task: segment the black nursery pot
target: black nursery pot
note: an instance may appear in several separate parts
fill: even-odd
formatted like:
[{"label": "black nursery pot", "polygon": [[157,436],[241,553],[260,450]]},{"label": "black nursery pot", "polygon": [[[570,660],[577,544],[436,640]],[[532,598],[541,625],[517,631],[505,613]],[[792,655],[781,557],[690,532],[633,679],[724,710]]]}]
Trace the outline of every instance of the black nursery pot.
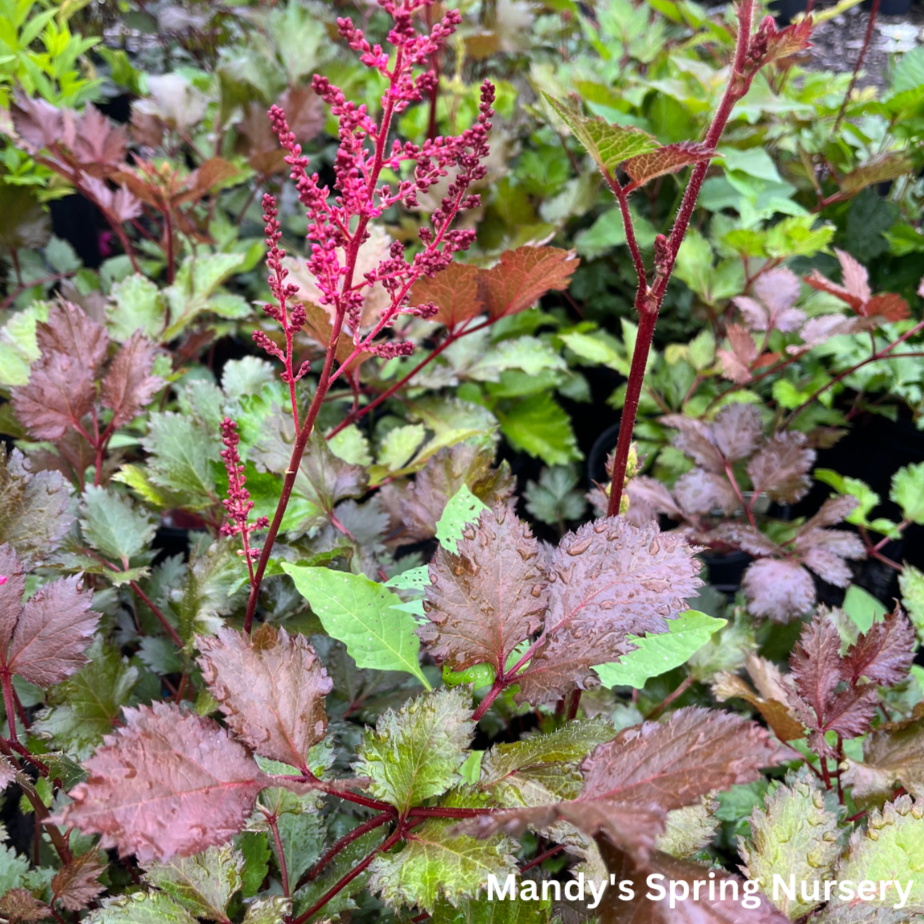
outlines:
[{"label": "black nursery pot", "polygon": [[744,572],[753,559],[752,555],[740,550],[735,550],[725,553],[706,552],[699,556],[705,565],[707,582],[717,590],[729,596],[734,596],[740,588]]},{"label": "black nursery pot", "polygon": [[779,25],[788,25],[797,14],[806,12],[807,8],[807,0],[770,0],[769,7]]},{"label": "black nursery pot", "polygon": [[[882,15],[905,15],[910,12],[911,0],[881,0],[878,13]],[[872,9],[872,0],[863,0],[862,8],[868,11]]]}]

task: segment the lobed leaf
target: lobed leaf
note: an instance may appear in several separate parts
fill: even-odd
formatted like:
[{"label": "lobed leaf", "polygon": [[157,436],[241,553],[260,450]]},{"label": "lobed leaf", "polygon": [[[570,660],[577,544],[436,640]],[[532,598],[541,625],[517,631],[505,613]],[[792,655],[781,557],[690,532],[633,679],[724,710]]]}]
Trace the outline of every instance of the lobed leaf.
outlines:
[{"label": "lobed leaf", "polygon": [[566,536],[550,557],[549,607],[543,628],[543,640],[526,670],[517,677],[520,688],[518,699],[532,704],[553,703],[573,689],[583,689],[600,683],[593,666],[615,660],[635,647],[627,636],[666,631],[669,621],[686,609],[686,598],[693,595],[700,584],[698,563],[685,539],[670,533],[661,534],[654,523],[638,528],[618,517],[588,523]]},{"label": "lobed leaf", "polygon": [[650,152],[632,157],[624,162],[623,167],[631,179],[633,186],[640,187],[652,179],[662,175],[674,173],[689,165],[708,162],[715,155],[715,151],[695,142],[685,141],[659,147]]},{"label": "lobed leaf", "polygon": [[499,263],[490,269],[481,271],[478,276],[478,294],[492,320],[518,313],[532,307],[539,298],[550,290],[562,290],[566,288],[579,262],[572,252],[548,246],[525,246],[503,253]]},{"label": "lobed leaf", "polygon": [[410,808],[444,792],[461,779],[458,772],[467,755],[467,750],[474,730],[469,691],[461,686],[418,696],[404,704],[398,711],[389,710],[380,717],[374,730],[367,730],[358,749],[359,762],[353,766],[358,776],[371,779],[370,790],[374,796],[395,806],[403,815]]},{"label": "lobed leaf", "polygon": [[129,422],[146,407],[165,383],[160,377],[152,374],[155,359],[157,355],[157,346],[137,331],[117,352],[101,385],[101,404],[113,411],[111,426],[118,428]]},{"label": "lobed leaf", "polygon": [[203,917],[213,921],[223,922],[228,920],[227,909],[233,895],[243,886],[244,857],[229,846],[219,848],[214,846],[191,857],[175,857],[166,862],[149,866],[144,873],[145,880],[197,917]]},{"label": "lobed leaf", "polygon": [[157,702],[149,706],[124,709],[125,722],[85,764],[91,776],[68,793],[72,801],[51,820],[54,824],[73,825],[87,833],[101,834],[101,848],[117,848],[122,856],[134,853],[142,864],[195,854],[210,846],[223,844],[241,829],[253,809],[257,795],[269,783],[243,745],[232,739],[214,720],[182,712],[178,707]]},{"label": "lobed leaf", "polygon": [[198,637],[197,642],[201,654],[198,660],[205,680],[235,734],[262,756],[299,768],[305,768],[308,750],[324,738],[327,726],[324,698],[333,685],[314,650],[302,635],[289,636],[284,629],[277,630],[265,623],[248,638],[229,628],[220,629],[216,637]]},{"label": "lobed leaf", "polygon": [[547,574],[538,544],[527,527],[504,504],[497,504],[492,511],[483,511],[476,527],[466,526],[458,543],[458,555],[440,546],[430,566],[430,585],[426,587],[425,611],[429,622],[418,628],[418,634],[433,656],[458,671],[482,663],[492,664],[497,674],[501,674],[512,651],[539,628],[548,603]]}]

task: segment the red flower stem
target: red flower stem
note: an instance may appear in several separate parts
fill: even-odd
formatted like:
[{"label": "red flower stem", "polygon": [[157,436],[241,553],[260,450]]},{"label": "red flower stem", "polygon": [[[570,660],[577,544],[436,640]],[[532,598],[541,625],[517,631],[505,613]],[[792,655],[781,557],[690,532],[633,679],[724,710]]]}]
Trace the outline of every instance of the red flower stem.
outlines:
[{"label": "red flower stem", "polygon": [[[649,287],[642,266],[636,302],[639,313],[639,324],[615,455],[607,516],[616,516],[619,512],[630,448],[650,348],[658,315],[681,243],[685,235],[710,163],[707,159],[693,168],[677,217],[668,239],[664,263],[658,268],[653,286]],[[745,95],[756,71],[746,75],[745,65],[750,39],[754,0],[744,0],[738,10],[738,30],[734,63],[728,85],[704,140],[704,145],[709,151],[716,147],[736,102]],[[631,217],[621,201],[628,243],[630,236]],[[638,260],[633,256],[638,271]]]},{"label": "red flower stem", "polygon": [[[244,624],[244,634],[250,633],[255,615],[262,582],[276,538],[292,492],[303,454],[324,400],[330,387],[334,361],[344,321],[345,306],[341,300],[337,307],[322,371],[314,396],[296,440],[287,470],[280,499],[264,543],[252,583]],[[376,140],[374,159],[367,183],[368,195],[370,202],[383,165],[386,145],[395,106],[394,95],[389,92],[383,112]],[[369,216],[361,216],[347,248],[345,264],[346,269],[341,290],[347,293],[352,286],[358,253],[363,241],[369,220]],[[393,73],[401,73],[403,50],[399,48]]]},{"label": "red flower stem", "polygon": [[298,889],[306,882],[314,880],[339,853],[353,842],[369,832],[396,819],[396,812],[384,812],[364,822],[342,837],[328,850],[302,878],[297,884]]},{"label": "red flower stem", "polygon": [[836,134],[843,118],[851,95],[854,89],[871,41],[875,23],[882,0],[873,0],[863,44],[852,74],[851,80],[838,112],[833,128],[832,135]]},{"label": "red flower stem", "polygon": [[405,386],[408,382],[452,344],[467,335],[481,330],[493,323],[488,320],[466,331],[463,326],[457,331],[453,329],[439,345],[398,382],[391,386],[370,403],[346,416],[342,422],[335,427],[326,438],[330,439],[345,428],[367,414]]},{"label": "red flower stem", "polygon": [[366,870],[378,853],[387,851],[403,837],[400,829],[394,832],[380,845],[376,848],[327,892],[312,906],[296,918],[292,920],[289,924],[303,924],[316,913],[351,882]]}]

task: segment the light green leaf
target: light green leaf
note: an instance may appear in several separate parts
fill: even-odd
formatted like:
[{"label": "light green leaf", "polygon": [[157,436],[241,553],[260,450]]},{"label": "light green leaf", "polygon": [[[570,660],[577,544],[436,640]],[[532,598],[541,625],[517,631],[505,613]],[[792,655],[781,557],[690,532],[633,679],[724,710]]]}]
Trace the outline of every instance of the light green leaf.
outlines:
[{"label": "light green leaf", "polygon": [[712,841],[721,822],[715,815],[719,802],[708,798],[704,798],[692,805],[673,810],[667,813],[665,831],[656,840],[657,849],[679,859],[686,859],[701,851]]},{"label": "light green leaf", "polygon": [[463,529],[467,524],[477,522],[483,511],[489,509],[484,503],[471,492],[467,485],[463,484],[457,492],[449,499],[437,524],[436,537],[442,546],[454,554],[457,554],[457,542],[462,536]]},{"label": "light green leaf", "polygon": [[371,779],[369,791],[377,798],[386,801],[403,812],[409,807],[422,804],[425,800],[441,794],[461,779],[459,770],[467,756],[468,748],[475,726],[472,720],[471,695],[469,689],[458,687],[420,695],[408,701],[397,711],[389,710],[380,717],[374,730],[368,728],[357,751],[359,761],[354,766],[357,776]]},{"label": "light green leaf", "polygon": [[[832,487],[840,494],[853,496],[859,503],[845,520],[856,525],[866,525],[869,513],[879,504],[880,498],[866,483],[858,479],[843,476],[830,469],[816,469],[813,474],[816,479]],[[801,392],[794,390],[794,398],[797,403],[791,406],[795,408],[801,401]]]},{"label": "light green leaf", "polygon": [[563,465],[582,458],[568,415],[548,393],[541,393],[517,402],[506,412],[497,411],[502,431],[513,446],[541,459],[548,465]]},{"label": "light green leaf", "polygon": [[[219,254],[190,256],[185,259],[172,285],[166,288],[163,293],[170,310],[170,325],[159,338],[165,342],[173,339],[201,312],[210,309],[210,299],[216,288],[244,262],[246,256],[241,253],[217,253]],[[241,305],[236,301],[233,307],[216,299],[214,307],[218,313],[239,317]]]},{"label": "light green leaf", "polygon": [[860,633],[867,633],[872,626],[873,622],[884,617],[888,611],[885,606],[868,592],[857,585],[852,585],[848,588],[841,608],[858,628]]},{"label": "light green leaf", "polygon": [[511,852],[514,848],[509,839],[495,837],[485,841],[450,833],[455,826],[451,820],[431,819],[415,830],[413,836],[400,851],[378,856],[370,868],[370,889],[380,894],[388,904],[415,906],[432,912],[441,897],[454,904],[467,897],[476,897],[487,885],[488,876],[493,874],[502,879],[518,868]]},{"label": "light green leaf", "polygon": [[690,362],[697,371],[702,371],[710,367],[715,362],[716,343],[714,334],[708,329],[704,329],[689,342],[689,354]]},{"label": "light green leaf", "polygon": [[558,100],[543,92],[544,97],[555,112],[566,124],[594,160],[604,176],[611,176],[618,165],[629,158],[654,151],[659,143],[650,135],[636,128],[609,124],[600,117],[588,118],[583,115],[579,108]]},{"label": "light green leaf", "polygon": [[105,556],[122,564],[123,568],[127,568],[131,559],[147,549],[156,531],[156,524],[153,517],[141,507],[132,503],[131,499],[101,487],[88,486],[84,492],[81,527],[85,537],[90,545]]},{"label": "light green leaf", "polygon": [[397,471],[407,464],[421,446],[427,434],[426,427],[421,423],[398,427],[389,431],[383,442],[378,455],[378,463],[389,471]]},{"label": "light green leaf", "polygon": [[901,507],[905,518],[917,524],[924,524],[924,462],[906,466],[898,470],[893,477],[890,498]]},{"label": "light green leaf", "polygon": [[282,563],[283,570],[291,576],[297,589],[309,602],[328,634],[346,644],[348,652],[359,667],[404,671],[418,678],[427,690],[432,689],[419,665],[419,640],[413,615],[394,608],[402,601],[385,587],[362,576],[320,568],[303,567]]},{"label": "light green leaf", "polygon": [[[846,855],[839,865],[837,879],[858,882],[864,880],[878,882],[898,880],[903,886],[912,883],[905,911],[924,912],[924,804],[913,802],[910,796],[902,795],[879,811],[874,809],[868,817],[866,825],[854,831],[850,839]],[[889,907],[898,900],[893,886],[887,893],[884,904]],[[870,904],[879,905],[878,895]],[[834,906],[842,903],[839,898],[834,898]]]},{"label": "light green leaf", "polygon": [[7,388],[28,384],[31,364],[39,358],[40,352],[37,345],[36,328],[38,323],[47,321],[50,305],[46,302],[35,302],[27,308],[11,315],[0,331],[0,386]]},{"label": "light green leaf", "polygon": [[175,857],[165,864],[157,864],[147,869],[143,878],[197,917],[204,917],[213,921],[227,921],[226,911],[232,897],[242,886],[243,857],[229,846],[209,848],[205,851],[190,857]]},{"label": "light green leaf", "polygon": [[196,919],[179,904],[165,894],[156,892],[148,893],[139,892],[129,896],[124,896],[110,901],[91,913],[85,920],[91,924],[196,924]]},{"label": "light green leaf", "polygon": [[83,760],[101,743],[103,736],[112,733],[122,707],[130,702],[131,696],[140,676],[138,669],[123,658],[119,650],[105,645],[101,637],[97,637],[87,651],[88,663],[75,674],[54,688],[49,695],[49,707],[42,712],[34,727],[37,734],[50,738],[54,747]]},{"label": "light green leaf", "polygon": [[689,657],[707,643],[713,634],[727,624],[726,620],[714,618],[695,610],[688,610],[670,622],[668,632],[641,638],[629,635],[629,640],[636,645],[636,649],[622,656],[618,663],[599,665],[594,668],[606,687],[626,685],[641,689],[647,681],[685,663]]},{"label": "light green leaf", "polygon": [[496,744],[484,754],[481,764],[481,777],[478,788],[489,792],[501,805],[511,808],[526,806],[531,807],[575,798],[581,791],[583,779],[578,769],[579,763],[599,745],[614,738],[617,732],[612,723],[602,717],[585,721],[574,721],[549,734],[530,736],[517,742]]},{"label": "light green leaf", "polygon": [[[807,894],[812,895],[811,883],[833,878],[834,867],[842,848],[837,812],[826,806],[825,791],[805,769],[790,785],[780,785],[766,796],[765,807],[754,808],[750,820],[751,834],[749,840],[739,839],[739,848],[742,859],[747,866],[746,875],[760,882],[763,893],[775,897],[776,905],[793,920],[803,916],[817,906],[818,902],[802,900],[800,890],[792,901],[782,892],[773,890],[773,877],[778,874],[788,883],[791,875],[797,884],[807,883]],[[842,870],[838,878],[847,878]]]},{"label": "light green leaf", "polygon": [[466,371],[466,376],[474,380],[496,382],[500,380],[500,372],[515,368],[535,377],[546,370],[564,371],[568,368],[565,361],[549,342],[530,336],[525,336],[514,339],[504,340],[492,346],[474,363]]},{"label": "light green leaf", "polygon": [[255,356],[246,356],[238,360],[231,360],[226,363],[222,372],[222,390],[227,400],[235,402],[246,396],[260,394],[264,386],[274,381],[275,377],[275,370],[272,364],[268,361]]},{"label": "light green leaf", "polygon": [[903,571],[899,577],[900,588],[902,595],[902,602],[908,616],[914,625],[919,639],[924,638],[924,574],[917,568],[906,563]]},{"label": "light green leaf", "polygon": [[578,331],[574,331],[558,335],[565,345],[581,359],[593,364],[600,364],[608,366],[618,371],[624,375],[628,375],[629,369],[629,359],[610,343],[610,336],[604,332],[593,333]]},{"label": "light green leaf", "polygon": [[148,503],[157,508],[165,508],[173,505],[173,499],[170,493],[158,488],[151,482],[146,468],[130,463],[123,465],[112,477],[114,481],[125,484],[144,499]]},{"label": "light green leaf", "polygon": [[356,424],[351,424],[332,437],[327,440],[328,446],[333,454],[339,458],[353,465],[368,466],[372,463],[372,456],[370,452],[368,440]]},{"label": "light green leaf", "polygon": [[166,322],[167,307],[156,284],[144,276],[136,273],[113,285],[111,292],[112,302],[107,308],[107,319],[109,330],[114,339],[120,342],[127,341],[136,331],[140,331],[147,337],[157,343]]},{"label": "light green leaf", "polygon": [[257,900],[247,906],[247,910],[243,920],[243,924],[284,924],[291,912],[291,901],[283,896],[277,895]]}]

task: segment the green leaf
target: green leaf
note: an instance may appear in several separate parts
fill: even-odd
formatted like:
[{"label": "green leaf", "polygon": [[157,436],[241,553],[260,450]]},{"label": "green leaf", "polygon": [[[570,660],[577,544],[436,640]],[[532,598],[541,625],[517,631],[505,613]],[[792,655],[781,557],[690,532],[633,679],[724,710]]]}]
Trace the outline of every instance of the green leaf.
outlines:
[{"label": "green leaf", "polygon": [[244,832],[237,840],[237,844],[244,861],[242,876],[242,893],[245,898],[251,898],[260,891],[269,869],[269,860],[272,854],[268,842],[268,835],[264,832]]},{"label": "green leaf", "polygon": [[905,518],[917,524],[924,524],[924,462],[906,466],[898,470],[893,477],[890,498],[901,507]]},{"label": "green leaf", "polygon": [[402,812],[444,792],[461,779],[458,771],[466,758],[474,727],[471,708],[471,694],[467,688],[456,687],[418,696],[407,702],[397,711],[389,710],[380,717],[374,730],[367,730],[358,749],[359,762],[353,766],[357,775],[371,779],[370,791],[376,798],[389,802]]},{"label": "green leaf", "polygon": [[439,899],[431,919],[432,924],[548,924],[550,918],[551,898],[534,901],[500,901],[496,899],[479,898],[459,901],[457,906],[444,899]]},{"label": "green leaf", "polygon": [[219,500],[211,461],[218,459],[222,447],[217,433],[208,433],[199,420],[172,412],[151,414],[147,437],[141,442],[149,454],[148,467],[149,476],[154,485],[182,497],[182,508],[189,510],[200,510],[216,504]]},{"label": "green leaf", "polygon": [[610,344],[611,337],[604,332],[595,332],[572,331],[558,335],[565,345],[580,358],[594,365],[602,364],[608,366],[625,375],[629,373],[629,359],[614,346]]},{"label": "green leaf", "polygon": [[[173,339],[201,312],[210,309],[210,299],[216,288],[244,262],[246,256],[241,253],[221,253],[203,256],[190,256],[185,259],[172,285],[163,291],[170,310],[170,325],[159,338],[165,342]],[[227,308],[216,299],[215,307],[219,313],[227,313]],[[232,309],[231,314],[236,315],[237,311]]]},{"label": "green leaf", "polygon": [[457,542],[462,537],[463,529],[467,524],[477,522],[482,512],[490,508],[471,492],[467,485],[463,484],[457,492],[449,499],[437,524],[436,537],[442,546],[457,555]]},{"label": "green leaf", "polygon": [[283,896],[277,895],[255,901],[248,906],[242,924],[284,924],[291,912],[291,900]]},{"label": "green leaf", "polygon": [[[882,811],[874,810],[870,813],[866,825],[854,831],[850,839],[847,851],[838,868],[838,879],[855,881],[870,880],[877,882],[897,880],[904,887],[911,883],[910,894],[905,907],[905,911],[921,911],[924,906],[924,806],[920,803],[915,804],[909,796],[904,795],[885,805]],[[869,904],[891,906],[898,900],[893,887],[886,894],[885,903],[880,902],[878,896]],[[838,895],[831,904],[836,906],[843,903]]]},{"label": "green leaf", "polygon": [[143,893],[139,892],[129,896],[125,896],[112,900],[90,914],[85,920],[91,924],[196,924],[196,919],[179,904],[162,893]]},{"label": "green leaf", "polygon": [[494,874],[501,880],[518,869],[511,853],[515,846],[508,838],[498,837],[482,840],[452,833],[457,824],[451,819],[431,819],[415,830],[403,849],[378,856],[370,868],[370,889],[378,893],[388,904],[416,906],[431,912],[442,897],[454,905],[467,897],[476,897],[487,885],[488,876]]},{"label": "green leaf", "polygon": [[156,524],[153,517],[141,507],[132,503],[131,499],[101,487],[88,486],[84,491],[81,528],[90,546],[109,558],[122,564],[123,568],[127,568],[131,559],[147,549],[156,531]]},{"label": "green leaf", "polygon": [[611,176],[619,164],[630,158],[651,152],[658,148],[658,142],[650,135],[636,128],[613,125],[598,117],[590,118],[583,116],[579,107],[558,100],[543,91],[543,95],[556,114],[563,120],[594,160],[604,176]]},{"label": "green leaf", "polygon": [[154,865],[146,870],[144,878],[194,915],[214,921],[227,921],[226,911],[232,897],[243,885],[242,874],[245,859],[229,846],[209,848],[205,851],[190,857],[175,857],[167,863]]},{"label": "green leaf", "polygon": [[888,610],[882,603],[865,590],[857,585],[852,585],[848,587],[841,609],[845,611],[849,618],[858,628],[861,633],[867,633],[874,622],[882,618],[887,614]]},{"label": "green leaf", "polygon": [[372,463],[372,456],[369,449],[369,443],[367,438],[356,424],[351,424],[327,440],[328,447],[335,456],[353,465],[368,466]]},{"label": "green leaf", "polygon": [[714,618],[695,610],[688,610],[669,623],[668,632],[641,638],[629,635],[629,640],[636,645],[636,649],[621,657],[619,663],[599,665],[594,668],[600,677],[603,685],[607,687],[626,685],[641,689],[647,681],[685,663],[689,657],[707,643],[713,634],[726,625],[726,620]]},{"label": "green leaf", "polygon": [[129,704],[134,689],[140,678],[139,670],[128,662],[117,648],[106,646],[101,637],[97,637],[86,651],[89,662],[74,675],[55,687],[49,695],[50,706],[42,712],[34,727],[37,734],[50,738],[53,746],[81,759],[86,758],[101,743],[103,736],[112,733],[123,706]]},{"label": "green leaf", "polygon": [[404,671],[418,678],[426,689],[432,689],[419,665],[419,641],[413,616],[396,608],[402,601],[385,587],[362,576],[321,568],[303,567],[282,563],[283,570],[291,576],[299,592],[306,598],[328,634],[346,644],[348,652],[359,667]]},{"label": "green leaf", "polygon": [[383,442],[378,455],[378,463],[389,471],[398,471],[409,462],[426,438],[426,427],[420,423],[395,428],[388,433]]},{"label": "green leaf", "polygon": [[166,322],[166,305],[156,284],[141,274],[135,273],[114,284],[110,293],[113,301],[107,308],[107,319],[109,331],[115,340],[122,342],[128,340],[136,331],[140,331],[147,337],[157,343]]},{"label": "green leaf", "polygon": [[[880,498],[866,483],[858,479],[843,476],[830,469],[816,469],[813,474],[816,479],[829,485],[842,495],[852,495],[858,502],[858,506],[844,519],[848,522],[858,525],[866,525],[869,513],[879,504]],[[797,401],[801,404],[801,392],[796,392]]]},{"label": "green leaf", "polygon": [[582,458],[568,415],[548,393],[541,393],[515,403],[508,412],[497,411],[502,431],[513,446],[541,459],[548,465],[564,465],[572,461],[578,461]]},{"label": "green leaf", "polygon": [[223,624],[221,617],[231,613],[244,596],[243,589],[247,579],[246,566],[237,554],[239,542],[232,538],[223,538],[207,544],[208,540],[206,536],[192,551],[184,585],[180,593],[170,593],[177,616],[179,634],[188,645],[196,634],[215,634]]},{"label": "green leaf", "polygon": [[679,859],[687,859],[705,848],[712,841],[721,822],[714,814],[719,804],[714,800],[703,798],[698,803],[670,811],[666,817],[665,831],[656,839],[657,849]]},{"label": "green leaf", "polygon": [[[793,920],[804,916],[821,902],[802,900],[800,890],[792,900],[780,890],[773,890],[774,875],[780,875],[787,884],[792,876],[797,884],[807,883],[805,895],[812,895],[812,883],[833,878],[834,867],[842,848],[837,811],[827,807],[825,791],[806,769],[789,785],[780,785],[767,794],[764,807],[755,808],[750,817],[751,836],[740,844],[740,854],[747,867],[745,875],[760,882],[764,894],[775,897],[776,905]],[[847,878],[842,871],[837,878]]]},{"label": "green leaf", "polygon": [[548,734],[531,736],[519,741],[494,745],[482,758],[479,788],[490,793],[502,806],[510,808],[529,807],[576,798],[583,786],[583,778],[578,769],[580,762],[600,744],[613,739],[617,731],[610,721],[600,717],[586,721],[574,721]]},{"label": "green leaf", "polygon": [[0,895],[5,895],[8,891],[24,886],[25,876],[30,872],[30,865],[27,859],[20,856],[10,847],[0,844]]},{"label": "green leaf", "polygon": [[583,493],[575,489],[578,483],[578,476],[572,467],[556,466],[542,471],[538,482],[529,481],[524,492],[527,510],[539,520],[550,525],[562,527],[569,521],[575,521],[582,517],[587,504]]},{"label": "green leaf", "polygon": [[46,302],[35,302],[22,311],[12,314],[0,331],[0,386],[7,388],[26,385],[29,381],[31,364],[39,358],[40,354],[36,338],[36,328],[38,323],[47,321],[50,305]]},{"label": "green leaf", "polygon": [[924,573],[915,567],[906,563],[899,579],[903,605],[909,618],[914,625],[919,639],[924,638]]}]

